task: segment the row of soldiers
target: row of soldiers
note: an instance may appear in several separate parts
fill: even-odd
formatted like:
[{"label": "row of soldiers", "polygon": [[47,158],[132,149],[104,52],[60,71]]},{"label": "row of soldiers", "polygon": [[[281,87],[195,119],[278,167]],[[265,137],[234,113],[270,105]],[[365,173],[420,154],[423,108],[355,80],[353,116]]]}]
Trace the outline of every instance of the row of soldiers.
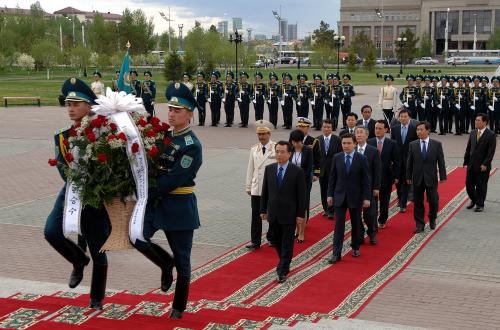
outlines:
[{"label": "row of soldiers", "polygon": [[292,85],[293,76],[289,73],[284,71],[281,78],[283,83],[279,83],[278,75],[274,72],[269,73],[269,83],[263,82],[263,75],[260,71],[254,74],[254,82],[250,84],[248,72],[243,71],[239,73],[239,82],[234,81],[235,77],[233,71],[228,71],[225,76],[225,82],[220,81],[221,75],[219,71],[212,71],[209,82],[205,82],[205,72],[197,71],[195,84],[191,83],[191,76],[188,72],[183,74],[183,83],[190,88],[199,105],[199,126],[205,126],[206,110],[206,103],[210,103],[211,117],[211,126],[219,126],[222,105],[226,115],[225,127],[232,127],[234,118],[235,101],[239,104],[241,122],[239,127],[248,127],[250,104],[253,104],[255,112],[255,120],[261,120],[264,116],[264,105],[268,103],[269,115],[269,120],[276,129],[277,127],[279,106],[282,110],[284,121],[283,128],[292,129],[293,106],[295,102],[297,117],[309,117],[309,105],[312,105],[313,119],[313,127],[320,131],[326,110],[326,117],[334,122],[334,129],[337,129],[340,111],[343,115],[343,127],[345,127],[345,121],[347,114],[351,112],[352,103],[351,98],[356,95],[354,89],[350,82],[351,78],[350,74],[344,74],[341,81],[340,76],[336,74],[327,74],[327,84],[324,83],[321,74],[313,74],[313,83],[307,83],[308,77],[303,72],[297,75],[298,84]]},{"label": "row of soldiers", "polygon": [[[497,134],[500,134],[500,77],[496,76],[492,77],[491,81],[485,76],[460,76],[456,77],[445,75],[440,77],[415,75],[410,74],[406,77],[408,85],[404,87],[399,96],[401,102],[409,112],[412,118],[431,123],[432,132],[436,132],[438,125],[440,136],[452,132],[453,124],[455,124],[455,135],[467,134],[474,126],[476,114],[481,113],[488,113],[490,117],[490,129]],[[393,80],[392,76],[386,75],[385,80]]]}]

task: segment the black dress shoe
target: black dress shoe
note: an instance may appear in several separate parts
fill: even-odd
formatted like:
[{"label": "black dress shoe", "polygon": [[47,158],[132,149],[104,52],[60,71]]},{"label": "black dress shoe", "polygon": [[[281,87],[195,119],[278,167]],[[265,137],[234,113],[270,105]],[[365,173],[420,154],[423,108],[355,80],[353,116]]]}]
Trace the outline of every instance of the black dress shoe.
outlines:
[{"label": "black dress shoe", "polygon": [[253,250],[259,249],[260,247],[260,245],[258,245],[251,243],[253,244],[250,244],[244,247],[248,248],[247,249],[252,251]]},{"label": "black dress shoe", "polygon": [[471,201],[467,206],[467,207],[465,208],[470,209],[474,208],[475,204],[475,203]]},{"label": "black dress shoe", "polygon": [[433,230],[436,228],[436,220],[434,219],[435,220],[430,220],[429,225],[430,229]]},{"label": "black dress shoe", "polygon": [[329,215],[325,212],[323,212],[322,215],[324,217],[328,216]]},{"label": "black dress shoe", "polygon": [[476,206],[476,209],[475,207],[474,212],[483,212],[484,208],[485,207],[480,206]]},{"label": "black dress shoe", "polygon": [[360,255],[360,251],[358,250],[353,250],[352,255],[354,257],[359,257]]},{"label": "black dress shoe", "polygon": [[375,245],[377,244],[377,240],[375,236],[374,236],[370,238],[370,243],[371,245]]},{"label": "black dress shoe", "polygon": [[330,213],[326,216],[328,216],[328,219],[333,219],[334,218],[334,214],[332,213]]},{"label": "black dress shoe", "polygon": [[98,310],[102,310],[103,308],[102,300],[95,299],[91,299],[90,301],[89,308],[93,308]]},{"label": "black dress shoe", "polygon": [[332,258],[328,259],[328,263],[330,264],[334,264],[341,261],[341,256],[333,256]]},{"label": "black dress shoe", "polygon": [[174,262],[172,261],[168,267],[166,269],[162,270],[161,279],[161,291],[166,292],[168,291],[172,284],[173,280],[173,274]]},{"label": "black dress shoe", "polygon": [[170,314],[170,318],[173,319],[181,319],[182,317],[182,312],[176,309],[172,309],[171,313]]},{"label": "black dress shoe", "polygon": [[406,208],[404,207],[400,207],[400,211],[399,209],[400,213],[406,213]]},{"label": "black dress shoe", "polygon": [[424,229],[422,228],[418,228],[413,232],[416,234],[418,234],[424,232]]},{"label": "black dress shoe", "polygon": [[282,283],[286,282],[287,278],[287,276],[285,275],[278,275],[277,281],[278,283]]},{"label": "black dress shoe", "polygon": [[273,247],[276,245],[274,243],[269,241],[268,244],[269,247]]},{"label": "black dress shoe", "polygon": [[74,265],[74,267],[69,280],[69,286],[70,288],[74,288],[78,286],[82,280],[83,278],[83,272],[86,265],[90,262],[90,258],[86,256],[86,259],[83,264],[79,265]]}]

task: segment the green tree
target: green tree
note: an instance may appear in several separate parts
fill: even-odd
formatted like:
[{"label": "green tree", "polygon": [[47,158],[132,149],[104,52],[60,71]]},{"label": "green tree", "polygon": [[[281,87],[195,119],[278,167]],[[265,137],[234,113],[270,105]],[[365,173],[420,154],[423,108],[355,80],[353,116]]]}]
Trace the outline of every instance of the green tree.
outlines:
[{"label": "green tree", "polygon": [[491,35],[488,41],[488,49],[500,49],[500,27],[497,27]]},{"label": "green tree", "polygon": [[181,59],[177,53],[178,52],[172,52],[165,58],[164,67],[164,76],[168,82],[177,81],[178,81],[180,76],[182,72],[182,66],[183,64]]},{"label": "green tree", "polygon": [[106,22],[103,17],[100,13],[96,13],[93,20],[86,24],[86,30],[85,28],[87,44],[91,49],[99,54],[105,54],[112,55],[116,49],[118,36],[117,31],[116,24],[112,22]]},{"label": "green tree", "polygon": [[322,47],[315,47],[315,50],[313,54],[312,52],[311,58],[312,62],[316,63],[321,65],[322,69],[326,70],[329,63],[333,63],[335,61],[336,57],[336,53],[332,51],[332,49],[326,45]]},{"label": "green tree", "polygon": [[320,27],[318,29],[314,30],[312,35],[313,47],[316,47],[320,49],[323,48],[329,48],[333,49],[335,47],[334,40],[335,33],[333,29],[330,29],[330,25],[322,20],[320,23]]},{"label": "green tree", "polygon": [[90,51],[86,48],[82,46],[78,46],[74,48],[73,48],[70,53],[70,59],[71,63],[74,68],[78,68],[80,69],[85,68],[89,65],[90,59]]},{"label": "green tree", "polygon": [[7,67],[8,63],[7,57],[5,56],[1,53],[0,54],[0,71],[2,71]]},{"label": "green tree", "polygon": [[418,54],[419,54],[419,57],[428,57],[432,55],[432,41],[429,34],[425,31],[421,36]]},{"label": "green tree", "polygon": [[146,60],[148,64],[150,67],[154,67],[154,66],[158,65],[160,58],[158,54],[153,53],[149,53],[146,57]]},{"label": "green tree", "polygon": [[140,9],[131,12],[128,8],[123,11],[121,22],[118,25],[118,29],[119,37],[123,42],[130,41],[132,46],[131,45],[130,51],[132,55],[140,54],[144,54],[154,49],[157,43],[158,39],[157,35],[154,34],[154,26],[152,18],[147,19],[144,12]]},{"label": "green tree", "polygon": [[365,71],[370,72],[374,69],[376,62],[376,49],[371,41],[370,42],[368,46],[367,44],[367,51],[366,56],[363,63],[363,67]]},{"label": "green tree", "polygon": [[110,55],[104,53],[99,56],[97,64],[100,69],[103,70],[108,67],[111,66],[111,56],[108,56]]},{"label": "green tree", "polygon": [[183,71],[191,74],[195,74],[198,68],[198,64],[196,56],[191,52],[190,51],[186,51],[186,52],[183,59]]},{"label": "green tree", "polygon": [[357,56],[353,46],[351,46],[347,49],[349,50],[348,55],[346,68],[349,72],[353,72],[357,70],[357,66],[356,64]]},{"label": "green tree", "polygon": [[[169,49],[169,33],[167,32],[163,32],[159,37],[159,46],[161,50],[168,51]],[[170,42],[171,44],[170,49],[173,50],[177,50],[179,47],[179,40],[175,33],[175,30],[172,28],[170,28]]]},{"label": "green tree", "polygon": [[38,41],[35,45],[33,45],[31,54],[35,60],[35,64],[37,69],[46,68],[50,68],[57,64],[58,59],[60,51],[59,47],[51,41],[42,39]]},{"label": "green tree", "polygon": [[[417,54],[416,50],[417,48],[416,47],[419,41],[419,38],[416,38],[415,34],[409,29],[407,29],[399,36],[402,38],[406,38],[407,40],[405,43],[403,47],[404,63],[411,63],[413,58]],[[401,58],[401,48],[397,44],[396,49],[397,58]]]},{"label": "green tree", "polygon": [[373,45],[373,43],[369,36],[367,36],[363,31],[355,36],[350,44],[357,56],[361,58],[366,58],[368,51],[370,45]]}]

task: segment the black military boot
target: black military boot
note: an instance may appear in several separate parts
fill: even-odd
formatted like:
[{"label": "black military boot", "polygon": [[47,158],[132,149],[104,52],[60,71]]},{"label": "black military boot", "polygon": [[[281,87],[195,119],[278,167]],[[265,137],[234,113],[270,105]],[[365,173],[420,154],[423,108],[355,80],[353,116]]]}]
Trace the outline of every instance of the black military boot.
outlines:
[{"label": "black military boot", "polygon": [[89,308],[93,308],[101,310],[103,309],[103,300],[105,296],[107,273],[108,265],[102,265],[94,264],[93,267],[91,284],[90,293],[90,301]]},{"label": "black military boot", "polygon": [[161,290],[164,292],[168,291],[172,284],[173,280],[173,273],[174,262],[173,257],[166,251],[159,246],[153,243],[149,243],[149,248],[139,249],[138,247],[138,251],[142,253],[142,254],[156,265],[162,270],[161,281]]},{"label": "black military boot", "polygon": [[190,276],[178,276],[177,278],[175,291],[174,298],[172,305],[172,310],[170,314],[170,318],[175,319],[182,319],[182,314],[186,308],[189,290],[190,280]]},{"label": "black military boot", "polygon": [[69,288],[74,288],[79,285],[83,277],[83,272],[84,268],[90,261],[90,259],[80,247],[72,241],[68,239],[64,238],[62,242],[55,244],[49,241],[49,242],[54,249],[68,261],[73,264],[73,270],[70,276],[69,283]]}]

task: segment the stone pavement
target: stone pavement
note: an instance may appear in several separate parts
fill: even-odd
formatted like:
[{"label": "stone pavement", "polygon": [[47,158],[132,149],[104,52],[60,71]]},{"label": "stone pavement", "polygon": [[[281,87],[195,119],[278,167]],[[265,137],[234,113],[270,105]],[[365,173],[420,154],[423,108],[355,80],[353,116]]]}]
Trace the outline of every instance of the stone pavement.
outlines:
[{"label": "stone pavement", "polygon": [[[498,311],[500,304],[500,258],[496,252],[500,249],[500,242],[494,235],[500,232],[499,211],[500,173],[491,180],[485,213],[478,215],[462,209],[434,238],[406,270],[384,288],[360,314],[359,319],[420,327],[455,328],[496,328],[500,322]],[[44,293],[68,289],[66,284],[71,268],[43,239],[43,226],[62,182],[56,170],[47,164],[47,159],[53,157],[52,133],[68,123],[64,107],[10,107],[0,109],[0,247],[0,296],[6,296],[19,291]],[[257,142],[253,129],[200,127],[194,127],[204,146],[204,162],[196,181],[202,227],[196,231],[193,253],[193,267],[198,266],[238,245],[249,241],[250,213],[249,198],[243,191],[249,147]],[[159,270],[134,250],[108,253],[110,265],[108,289],[153,289],[158,287]],[[443,141],[448,165],[461,165],[467,137],[448,136],[432,136]],[[364,86],[357,89],[358,95],[354,99],[353,110],[358,111],[363,104],[376,104],[379,86]],[[288,139],[289,131],[279,129],[272,134],[272,140]],[[319,203],[319,186],[314,184],[311,205]],[[87,292],[90,276],[88,266],[80,292]],[[166,105],[160,103],[158,110],[160,118],[166,119]],[[156,235],[156,239],[162,246],[167,246],[163,235]],[[500,157],[497,152],[494,164],[500,168]],[[377,109],[373,117],[382,118],[381,111]],[[235,122],[240,121],[237,113]]]}]

